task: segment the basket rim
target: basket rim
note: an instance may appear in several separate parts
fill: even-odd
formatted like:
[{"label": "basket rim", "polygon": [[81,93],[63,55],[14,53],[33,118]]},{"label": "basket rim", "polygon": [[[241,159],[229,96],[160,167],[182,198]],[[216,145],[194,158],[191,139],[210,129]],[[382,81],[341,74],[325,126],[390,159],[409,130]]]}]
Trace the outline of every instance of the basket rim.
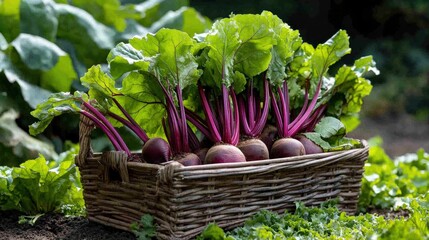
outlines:
[{"label": "basket rim", "polygon": [[[193,166],[185,166],[173,160],[163,164],[155,164],[139,162],[127,162],[125,166],[129,169],[143,169],[152,170],[160,172],[168,172],[169,177],[166,178],[170,179],[179,174],[183,178],[198,178],[202,176],[211,176],[245,174],[251,173],[256,174],[264,172],[273,172],[280,168],[286,168],[291,170],[300,168],[311,167],[320,167],[338,161],[343,161],[348,158],[349,154],[355,156],[368,154],[369,147],[366,141],[362,139],[363,147],[352,149],[339,151],[327,152],[315,154],[310,154],[299,156],[244,162],[234,163],[227,163],[209,164]],[[101,157],[102,153],[93,153],[92,156],[86,158],[96,160]],[[110,151],[114,153],[118,151]]]}]

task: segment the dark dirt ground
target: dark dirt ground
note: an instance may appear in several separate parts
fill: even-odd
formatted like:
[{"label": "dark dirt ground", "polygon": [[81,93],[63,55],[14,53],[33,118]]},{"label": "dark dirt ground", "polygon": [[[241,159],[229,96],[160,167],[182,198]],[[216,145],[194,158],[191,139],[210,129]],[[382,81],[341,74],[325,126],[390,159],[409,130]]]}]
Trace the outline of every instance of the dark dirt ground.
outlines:
[{"label": "dark dirt ground", "polygon": [[[118,240],[135,239],[134,234],[118,230],[95,223],[91,222],[84,218],[66,218],[58,214],[48,214],[41,217],[33,227],[27,224],[18,224],[19,213],[15,212],[0,212],[0,240],[50,240],[56,239],[79,240]],[[416,152],[419,148],[423,148],[429,152],[429,122],[418,122],[409,116],[394,117],[385,116],[376,118],[363,118],[360,126],[349,136],[361,139],[367,139],[377,135],[381,136],[384,140],[383,146],[388,154],[393,157],[412,152]],[[368,212],[386,216],[389,218],[397,216],[406,216],[406,213],[394,213],[382,210],[372,210]]]},{"label": "dark dirt ground", "polygon": [[59,239],[70,240],[122,240],[135,239],[134,234],[98,224],[93,222],[89,222],[86,218],[81,217],[67,218],[59,214],[46,214],[39,218],[34,226],[27,224],[18,224],[20,213],[16,212],[7,211],[5,212],[0,212],[0,240],[55,240]]}]

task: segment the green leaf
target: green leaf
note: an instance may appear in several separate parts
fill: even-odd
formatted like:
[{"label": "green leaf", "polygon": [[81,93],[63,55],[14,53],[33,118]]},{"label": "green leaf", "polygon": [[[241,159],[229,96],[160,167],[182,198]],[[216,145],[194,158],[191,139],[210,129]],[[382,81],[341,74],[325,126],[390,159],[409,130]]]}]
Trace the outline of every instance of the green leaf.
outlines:
[{"label": "green leaf", "polygon": [[141,218],[140,222],[136,224],[136,222],[131,225],[131,228],[133,232],[136,236],[138,240],[149,240],[156,236],[156,229],[154,225],[154,218],[150,215],[148,214],[144,214]]},{"label": "green leaf", "polygon": [[226,239],[226,236],[224,231],[218,226],[216,224],[210,223],[204,230],[201,234],[197,239],[200,240],[221,240]]},{"label": "green leaf", "polygon": [[340,30],[326,42],[323,44],[319,44],[315,50],[311,58],[311,62],[313,71],[313,78],[319,79],[325,74],[329,67],[336,62],[342,57],[351,52],[351,50],[349,47],[349,37],[345,30]]},{"label": "green leaf", "polygon": [[[210,87],[220,88],[222,84],[229,88],[233,84],[234,74],[234,55],[240,45],[239,30],[237,23],[231,19],[223,19],[215,22],[212,28],[208,33],[205,40],[209,48],[205,65],[204,74],[210,74],[212,80],[215,85]],[[210,85],[210,82],[206,83]]]},{"label": "green leaf", "polygon": [[21,33],[11,44],[18,52],[22,60],[28,68],[33,69],[43,70],[47,71],[54,67],[58,63],[59,57],[67,54],[54,44],[43,38],[37,36]]},{"label": "green leaf", "polygon": [[[142,74],[135,72],[131,72],[123,81],[123,86],[121,90],[123,96],[118,96],[117,99],[124,108],[145,131],[150,137],[161,137],[165,136],[161,121],[166,115],[165,109],[163,103],[164,96],[152,75]],[[110,108],[111,111],[117,114],[122,115],[118,108]]]},{"label": "green leaf", "polygon": [[[74,164],[74,155],[78,152],[73,150],[63,153],[61,157],[55,160],[47,161],[42,154],[38,158],[24,162],[19,167],[9,168],[4,168],[0,169],[0,187],[3,191],[0,194],[0,210],[17,210],[27,214],[34,215],[42,213],[52,212],[60,208],[63,203],[64,196],[69,194],[70,189],[75,185],[75,181],[71,179],[76,177],[76,167]],[[83,202],[82,191],[80,191],[80,201]]]},{"label": "green leaf", "polygon": [[353,69],[357,75],[357,76],[361,77],[366,74],[370,72],[371,72],[376,75],[379,75],[380,71],[376,68],[376,64],[372,56],[364,56],[366,57],[362,57],[354,62],[354,69]]},{"label": "green leaf", "polygon": [[104,105],[106,100],[111,98],[116,95],[120,94],[120,92],[115,86],[115,81],[109,77],[106,73],[103,72],[100,65],[97,65],[90,68],[87,72],[81,79],[82,84],[89,89],[88,95],[92,99],[96,99],[98,103],[103,105],[108,108],[110,107],[110,104],[107,106]]},{"label": "green leaf", "polygon": [[7,69],[4,70],[6,78],[7,78],[10,83],[12,83],[16,82],[20,87],[22,95],[24,99],[32,108],[36,108],[37,104],[38,104],[46,100],[51,93],[51,92],[48,91],[36,85],[30,83],[26,81],[23,75],[25,75],[23,73],[18,70],[14,67]]},{"label": "green leaf", "polygon": [[339,120],[337,118],[331,117],[324,117],[316,126],[314,131],[320,134],[322,138],[327,139],[333,138],[338,139],[342,138],[345,135],[346,131],[344,124]]},{"label": "green leaf", "polygon": [[275,42],[273,38],[273,33],[270,28],[270,24],[267,18],[261,15],[252,15],[248,14],[244,15],[239,14],[232,17],[238,26],[240,43],[239,48],[236,50],[234,58],[234,69],[242,73],[248,77],[251,78],[267,70],[271,60],[271,50]]},{"label": "green leaf", "polygon": [[217,88],[224,84],[227,87],[233,86],[236,93],[244,89],[246,82],[244,77],[251,78],[267,70],[272,58],[271,50],[275,42],[273,35],[273,31],[270,27],[270,18],[266,16],[246,14],[247,15],[234,15],[230,18],[226,18],[215,22],[212,28],[205,37],[204,41],[207,45],[207,48],[203,54],[204,78],[204,84]]},{"label": "green leaf", "polygon": [[169,28],[181,30],[186,33],[190,36],[194,36],[194,34],[206,32],[205,31],[211,28],[212,22],[208,18],[203,16],[197,11],[193,8],[189,7],[183,7],[175,11],[170,11],[167,13],[160,19],[151,25],[150,30],[152,32],[156,32],[162,28]]},{"label": "green leaf", "polygon": [[107,58],[109,64],[110,70],[111,75],[116,79],[123,75],[123,74],[134,70],[138,70],[147,71],[149,67],[150,63],[150,59],[144,56],[140,51],[136,49],[130,44],[123,43],[119,43],[116,47],[111,50]]},{"label": "green leaf", "polygon": [[10,42],[18,36],[20,32],[20,7],[21,1],[19,0],[3,0],[1,1],[0,2],[0,32],[2,33],[6,40]]},{"label": "green leaf", "polygon": [[50,1],[36,0],[21,0],[20,9],[21,20],[20,25],[21,33],[26,33],[39,36],[53,42],[56,40],[55,37],[57,32],[58,20],[55,11],[54,6],[54,2]]},{"label": "green leaf", "polygon": [[303,135],[310,140],[319,146],[325,151],[329,151],[332,147],[331,146],[327,141],[323,139],[320,133],[316,132],[307,132],[301,134]]},{"label": "green leaf", "polygon": [[148,71],[152,74],[165,86],[179,86],[183,89],[190,85],[195,85],[201,74],[198,67],[194,54],[196,42],[187,34],[178,30],[168,29],[162,29],[154,35],[149,34],[142,38],[134,38],[130,40],[130,44],[135,48],[140,51],[146,56],[152,57],[150,67]]},{"label": "green leaf", "polygon": [[77,49],[78,58],[87,66],[91,66],[99,63],[105,61],[105,57],[110,49],[114,47],[114,43],[115,31],[98,22],[87,12],[81,9],[69,5],[61,4],[56,4],[55,9],[58,15],[58,27],[57,38],[66,39],[74,45],[75,49]]},{"label": "green leaf", "polygon": [[[28,94],[37,94],[37,92],[29,93],[24,85],[38,84],[48,90],[57,91],[69,91],[72,83],[76,79],[77,75],[73,67],[72,61],[68,54],[52,43],[43,38],[37,36],[26,34],[20,34],[11,44],[16,50],[19,55],[20,59],[25,65],[20,64],[19,60],[15,60],[6,67],[9,71],[9,75],[14,74],[16,79],[20,79],[21,81],[17,80],[18,84],[20,84],[23,95],[32,107],[41,101],[35,102],[24,95]],[[15,80],[8,77],[10,82],[16,81]],[[40,97],[46,97],[46,94],[41,94]],[[29,72],[32,70],[42,70],[38,71]],[[33,89],[38,87],[34,85]],[[40,91],[46,91],[46,90],[40,89]]]},{"label": "green leaf", "polygon": [[77,105],[76,101],[82,97],[86,98],[85,94],[76,91],[73,96],[67,92],[54,93],[45,101],[38,105],[36,109],[31,112],[31,115],[39,120],[31,125],[29,130],[31,135],[36,135],[42,133],[46,128],[50,124],[54,117],[61,115],[65,113],[77,113],[80,111],[80,107]]},{"label": "green leaf", "polygon": [[267,77],[273,85],[278,86],[285,80],[286,76],[286,67],[292,60],[295,52],[302,45],[302,40],[297,30],[293,30],[285,23],[281,19],[274,15],[270,12],[264,11],[261,16],[266,16],[274,33],[274,38],[276,42],[271,51],[272,55],[272,58],[267,71]]},{"label": "green leaf", "polygon": [[348,133],[352,131],[357,128],[360,124],[361,122],[359,118],[359,116],[356,112],[356,114],[350,114],[344,115],[340,117],[341,122],[343,123],[347,132]]},{"label": "green leaf", "polygon": [[44,88],[54,91],[70,91],[71,86],[74,80],[77,79],[77,74],[73,68],[73,64],[71,58],[67,55],[63,55],[65,56],[60,56],[58,61],[56,65],[48,71],[42,72],[40,85]]},{"label": "green leaf", "polygon": [[[58,157],[52,145],[41,141],[30,136],[16,124],[15,120],[18,118],[18,113],[14,110],[9,110],[5,112],[0,114],[0,149],[3,153],[0,159],[0,165],[16,166],[27,159],[37,157],[40,152],[50,158]],[[13,159],[6,159],[8,151],[11,155],[13,152]]]}]

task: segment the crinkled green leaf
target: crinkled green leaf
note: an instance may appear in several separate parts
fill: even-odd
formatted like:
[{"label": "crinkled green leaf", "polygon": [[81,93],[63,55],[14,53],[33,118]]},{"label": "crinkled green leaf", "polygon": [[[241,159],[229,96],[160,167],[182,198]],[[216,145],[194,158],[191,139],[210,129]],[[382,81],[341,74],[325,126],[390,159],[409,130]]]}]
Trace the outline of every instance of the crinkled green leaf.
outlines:
[{"label": "crinkled green leaf", "polygon": [[370,56],[358,59],[353,66],[343,66],[340,68],[335,76],[335,84],[329,91],[336,94],[332,95],[328,95],[330,99],[328,111],[331,115],[338,117],[348,126],[347,131],[350,132],[358,125],[358,113],[360,112],[363,102],[364,97],[370,94],[372,87],[371,82],[363,77],[366,74],[370,71],[378,74],[378,71],[375,66],[375,63]]},{"label": "crinkled green leaf", "polygon": [[231,17],[237,24],[239,31],[239,37],[240,43],[233,56],[234,69],[242,73],[248,77],[251,78],[267,70],[271,60],[271,50],[275,41],[273,37],[273,32],[270,28],[270,23],[268,17],[260,15],[242,14]]},{"label": "crinkled green leaf", "polygon": [[[97,65],[90,68],[87,72],[81,79],[82,84],[89,89],[88,95],[92,99],[97,99],[98,103],[104,105],[104,102],[109,99],[116,95],[120,94],[120,92],[115,86],[115,81],[106,74],[102,70],[100,65]],[[106,106],[109,107],[111,106]]]},{"label": "crinkled green leaf", "polygon": [[225,19],[219,20],[214,23],[212,28],[208,33],[204,41],[208,44],[209,49],[207,53],[207,58],[205,64],[204,75],[206,75],[203,79],[210,76],[210,77],[213,82],[207,82],[207,84],[216,84],[210,87],[220,88],[222,84],[229,88],[233,84],[234,74],[234,57],[235,53],[240,46],[239,29],[236,21],[227,18]]},{"label": "crinkled green leaf", "polygon": [[411,153],[392,159],[387,155],[382,147],[382,139],[379,137],[369,139],[370,148],[369,155],[365,168],[361,191],[361,196],[359,200],[359,206],[363,211],[369,207],[381,208],[402,207],[406,206],[410,199],[415,199],[427,193],[429,189],[429,154],[425,153],[423,149],[419,150],[416,154]]},{"label": "crinkled green leaf", "polygon": [[168,28],[177,29],[187,33],[190,36],[194,36],[194,34],[205,32],[207,30],[211,27],[212,23],[208,18],[203,16],[197,11],[193,8],[189,7],[183,7],[175,11],[170,11],[167,13],[160,19],[151,25],[150,30],[152,32],[156,32],[162,28]]},{"label": "crinkled green leaf", "polygon": [[[74,164],[74,155],[77,153],[74,149],[62,154],[62,156],[56,161],[47,161],[42,154],[38,158],[24,162],[18,167],[4,169],[0,169],[0,186],[3,190],[0,196],[0,210],[17,210],[27,214],[34,214],[50,212],[57,210],[64,204],[64,196],[67,196],[71,190],[75,190],[76,200],[83,202],[82,191],[78,189],[73,189],[76,183],[74,179],[76,175],[76,167]],[[80,191],[80,197],[77,196]],[[79,205],[79,202],[74,203]]]},{"label": "crinkled green leaf", "polygon": [[38,0],[21,0],[20,9],[20,14],[21,18],[20,25],[21,33],[26,33],[39,36],[53,42],[56,40],[55,37],[57,32],[58,22],[54,7],[54,1]]},{"label": "crinkled green leaf", "polygon": [[331,138],[335,138],[337,139],[341,138],[345,135],[346,131],[344,124],[339,120],[337,118],[331,117],[324,117],[316,126],[314,131],[318,133],[322,136],[320,137],[327,139]]},{"label": "crinkled green leaf", "polygon": [[221,84],[227,87],[233,86],[237,93],[244,89],[245,82],[242,75],[251,78],[267,70],[269,64],[271,60],[271,48],[275,42],[273,38],[273,32],[270,28],[270,23],[267,17],[256,15],[247,14],[245,15],[235,15],[230,18],[226,18],[215,22],[212,28],[205,37],[205,42],[208,47],[204,64],[204,78],[205,83],[213,87],[220,88]]},{"label": "crinkled green leaf", "polygon": [[322,138],[320,133],[316,132],[307,132],[301,134],[303,135],[310,140],[319,146],[325,151],[329,151],[332,147],[331,146],[327,141]]},{"label": "crinkled green leaf", "polygon": [[135,222],[131,225],[131,229],[136,236],[138,240],[148,240],[153,239],[156,235],[156,229],[153,216],[152,216],[148,214],[144,214],[141,218],[140,222]]},{"label": "crinkled green leaf", "polygon": [[429,233],[428,222],[429,218],[427,206],[428,206],[429,194],[410,201],[408,209],[411,213],[409,218],[400,218],[386,219],[382,216],[371,214],[351,215],[341,211],[331,202],[322,203],[320,207],[309,207],[300,202],[296,203],[296,211],[291,213],[287,212],[281,215],[270,211],[262,210],[251,217],[244,225],[226,233],[215,224],[211,224],[197,239],[263,239],[313,239],[317,240],[334,239],[357,239],[361,240],[370,238],[373,239],[407,239],[411,237],[414,239],[426,239]]},{"label": "crinkled green leaf", "polygon": [[0,1],[0,32],[2,33],[6,40],[10,42],[18,36],[20,32],[20,8],[21,0],[4,0]]},{"label": "crinkled green leaf", "polygon": [[[30,136],[16,124],[15,120],[18,118],[18,113],[14,110],[9,110],[0,114],[0,150],[2,151],[2,155],[0,158],[0,165],[16,166],[26,160],[30,158],[37,157],[40,152],[50,158],[58,157],[52,145],[41,141]],[[5,157],[11,157],[7,153],[14,154],[12,159],[2,158]]]},{"label": "crinkled green leaf", "polygon": [[178,30],[168,29],[162,29],[153,35],[149,34],[142,38],[134,38],[130,40],[130,43],[133,47],[142,52],[144,56],[148,56],[152,58],[150,68],[147,70],[156,77],[166,87],[170,86],[172,87],[179,86],[183,89],[190,85],[195,85],[201,74],[201,73],[198,69],[198,65],[194,56],[195,42],[189,35]]},{"label": "crinkled green leaf", "polygon": [[270,64],[267,71],[267,77],[273,85],[278,86],[285,80],[286,76],[286,67],[291,61],[296,51],[302,43],[302,40],[297,30],[293,30],[285,23],[281,19],[274,15],[270,12],[264,11],[261,15],[266,17],[270,23],[270,27],[274,33],[274,38],[276,42],[271,51],[272,57]]},{"label": "crinkled green leaf", "polygon": [[361,77],[366,74],[370,72],[371,72],[376,75],[377,75],[381,72],[376,68],[376,64],[372,56],[364,56],[366,57],[362,57],[354,62],[354,66],[353,68],[357,76]]},{"label": "crinkled green leaf", "polygon": [[[31,135],[36,135],[42,133],[50,123],[54,117],[61,115],[65,113],[77,113],[80,111],[80,107],[76,104],[77,99],[82,97],[82,93],[76,91],[74,95],[67,92],[61,92],[59,93],[54,93],[45,101],[38,105],[36,109],[31,112],[31,115],[39,120],[39,121],[32,124],[29,129]],[[86,98],[84,93],[83,97]]]},{"label": "crinkled green leaf", "polygon": [[341,122],[343,123],[348,133],[349,132],[350,132],[357,128],[360,124],[361,122],[358,113],[354,113],[356,114],[350,114],[344,115],[340,117]]},{"label": "crinkled green leaf", "polygon": [[110,71],[111,75],[116,79],[123,75],[124,73],[129,72],[134,70],[138,70],[147,71],[149,67],[150,63],[150,59],[146,57],[138,50],[134,48],[131,44],[123,43],[119,43],[116,47],[111,50],[107,58],[108,63],[109,61]]},{"label": "crinkled green leaf", "polygon": [[326,42],[323,44],[319,44],[316,48],[311,58],[313,77],[314,78],[318,79],[325,74],[329,67],[336,62],[345,55],[350,53],[352,51],[349,47],[349,37],[345,30],[340,30]]}]

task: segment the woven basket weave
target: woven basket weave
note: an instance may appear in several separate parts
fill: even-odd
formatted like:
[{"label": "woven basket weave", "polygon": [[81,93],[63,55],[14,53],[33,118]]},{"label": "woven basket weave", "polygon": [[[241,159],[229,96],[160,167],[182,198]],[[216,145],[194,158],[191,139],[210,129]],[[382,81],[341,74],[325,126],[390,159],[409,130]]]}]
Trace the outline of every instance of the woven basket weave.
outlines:
[{"label": "woven basket weave", "polygon": [[80,126],[80,151],[75,163],[79,166],[89,220],[120,229],[130,231],[130,223],[139,221],[143,214],[148,213],[155,218],[158,239],[190,239],[199,234],[209,222],[214,222],[226,229],[230,229],[241,224],[252,215],[262,209],[266,209],[281,213],[295,208],[295,202],[300,201],[307,206],[316,206],[329,199],[339,198],[339,208],[351,214],[356,213],[364,163],[368,155],[368,147],[350,150],[279,159],[240,163],[218,164],[185,167],[175,161],[165,165],[160,165],[132,162],[128,162],[125,152],[106,152],[102,154],[94,154],[90,147],[90,134],[93,128],[88,119],[82,118]]}]

